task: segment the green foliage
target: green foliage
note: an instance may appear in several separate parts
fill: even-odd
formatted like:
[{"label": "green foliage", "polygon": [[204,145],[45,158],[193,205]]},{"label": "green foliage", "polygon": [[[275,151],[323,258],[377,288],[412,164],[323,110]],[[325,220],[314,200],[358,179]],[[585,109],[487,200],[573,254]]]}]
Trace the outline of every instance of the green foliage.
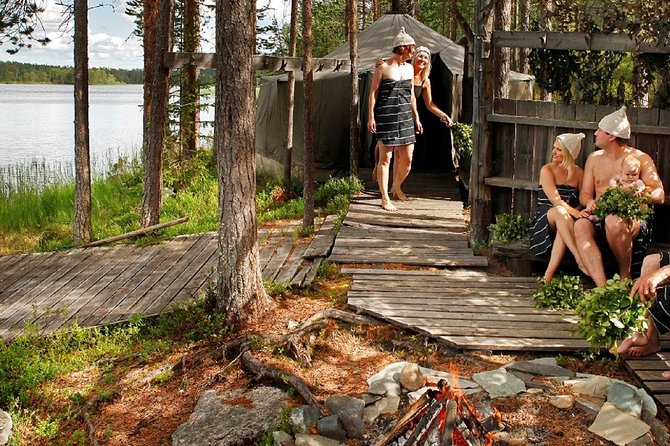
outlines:
[{"label": "green foliage", "polygon": [[[74,85],[74,68],[72,67],[31,64],[16,62],[8,62],[0,61],[0,83],[28,83],[61,84]],[[89,68],[89,84],[94,85],[143,84],[143,69],[126,70],[122,69],[100,68]]]},{"label": "green foliage", "polygon": [[650,201],[648,197],[638,195],[630,188],[618,186],[609,188],[599,197],[596,203],[596,208],[595,215],[603,221],[607,215],[616,215],[623,219],[634,220],[647,220],[654,211],[650,206]]},{"label": "green foliage", "polygon": [[630,294],[633,282],[629,279],[621,280],[617,274],[613,279],[608,280],[604,286],[595,288],[586,292],[575,311],[579,319],[577,334],[589,342],[593,349],[608,348],[617,345],[618,341],[630,336],[634,332],[644,332],[647,327],[647,320],[645,315],[648,305],[642,302],[637,296],[631,299]]},{"label": "green foliage", "polygon": [[331,206],[331,202],[339,196],[344,196],[348,200],[363,189],[363,185],[360,179],[352,176],[345,178],[332,178],[318,187],[315,193],[315,205],[321,207],[327,207]]},{"label": "green foliage", "polygon": [[543,278],[538,278],[538,289],[531,294],[534,304],[537,308],[564,309],[574,309],[578,305],[582,298],[584,293],[583,285],[579,276],[557,276],[546,282]]},{"label": "green foliage", "polygon": [[457,122],[454,122],[452,126],[452,130],[454,145],[459,158],[458,160],[472,156],[473,148],[473,130],[471,125]]},{"label": "green foliage", "polygon": [[528,233],[530,227],[531,219],[520,214],[514,214],[504,213],[496,215],[496,223],[490,225],[488,229],[490,231],[492,240],[503,243],[507,243],[524,238]]}]

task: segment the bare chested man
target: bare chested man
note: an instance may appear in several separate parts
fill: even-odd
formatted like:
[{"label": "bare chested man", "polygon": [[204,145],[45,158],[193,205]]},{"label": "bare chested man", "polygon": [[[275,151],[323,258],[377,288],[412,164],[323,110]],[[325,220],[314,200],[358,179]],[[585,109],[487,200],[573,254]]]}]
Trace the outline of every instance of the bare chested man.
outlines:
[{"label": "bare chested man", "polygon": [[[640,179],[645,183],[646,187],[643,193],[650,198],[652,203],[659,204],[665,201],[664,188],[653,161],[649,155],[635,148],[628,146],[630,135],[630,125],[625,112],[626,108],[622,108],[606,116],[599,122],[595,137],[595,144],[598,149],[589,156],[586,162],[580,196],[580,201],[587,211],[593,213],[596,207],[596,201],[609,186],[610,180],[618,174],[623,159],[631,154],[641,162]],[[584,264],[596,286],[602,286],[607,282],[602,260],[602,253],[596,242],[604,235],[605,240],[616,259],[619,269],[619,275],[623,278],[631,278],[631,263],[633,252],[633,242],[648,231],[647,222],[639,221],[628,222],[614,215],[608,215],[602,225],[603,235],[588,218],[583,218],[576,221],[574,227],[577,246]]]}]

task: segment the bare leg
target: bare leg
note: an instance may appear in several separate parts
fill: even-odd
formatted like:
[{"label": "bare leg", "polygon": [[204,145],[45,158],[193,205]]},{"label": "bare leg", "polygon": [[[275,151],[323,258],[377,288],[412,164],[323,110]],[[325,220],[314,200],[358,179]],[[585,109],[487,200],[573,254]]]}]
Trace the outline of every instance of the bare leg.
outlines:
[{"label": "bare leg", "polygon": [[621,278],[631,278],[632,242],[639,232],[640,226],[639,221],[635,221],[629,226],[627,222],[618,217],[613,215],[608,215],[605,220],[605,225],[608,244],[616,259],[619,267],[619,274]]},{"label": "bare leg", "polygon": [[380,142],[375,143],[374,154],[374,165],[372,173],[372,177],[375,182],[378,182],[377,174],[378,170],[377,168],[379,161],[379,148]]},{"label": "bare leg", "polygon": [[[658,336],[658,332],[653,321],[647,312],[649,327],[646,334],[635,333],[630,337],[624,340],[616,351],[620,354],[632,356],[644,356],[655,353],[660,350],[660,341]],[[660,254],[652,254],[645,257],[641,269],[641,276],[644,276],[660,268]]]},{"label": "bare leg", "polygon": [[595,237],[596,233],[594,227],[588,219],[582,218],[574,222],[574,231],[577,248],[585,268],[597,287],[606,284],[606,278],[602,260],[602,255],[600,250],[595,241]]},{"label": "bare leg", "polygon": [[545,281],[551,280],[556,272],[564,255],[566,251],[566,245],[562,239],[561,234],[556,234],[552,247],[550,259],[543,277]]},{"label": "bare leg", "polygon": [[[557,232],[557,239],[559,234],[563,242],[573,255],[578,267],[584,274],[588,275],[588,272],[583,263],[575,240],[574,227],[575,222],[565,209],[562,207],[555,207],[550,209],[547,216],[550,227],[555,227]],[[558,260],[559,263],[564,254],[564,250]],[[552,249],[552,258],[554,254]]]},{"label": "bare leg", "polygon": [[397,168],[394,165],[394,170],[393,185],[391,190],[392,194],[400,200],[403,201],[407,200],[407,196],[402,192],[401,187],[402,184],[407,177],[411,169],[411,166],[413,154],[414,144],[410,144],[408,145],[399,146],[395,148]]},{"label": "bare leg", "polygon": [[378,173],[377,171],[379,188],[381,195],[381,207],[386,210],[390,211],[394,211],[398,209],[392,204],[388,192],[389,172],[393,151],[394,148],[379,144],[380,152],[380,156],[378,164]]}]

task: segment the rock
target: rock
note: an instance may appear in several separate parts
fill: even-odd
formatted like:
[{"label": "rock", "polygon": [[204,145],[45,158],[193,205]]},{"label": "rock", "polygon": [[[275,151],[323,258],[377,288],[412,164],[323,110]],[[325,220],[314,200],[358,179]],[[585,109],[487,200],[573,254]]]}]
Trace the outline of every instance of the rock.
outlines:
[{"label": "rock", "polygon": [[538,394],[543,394],[544,392],[544,390],[540,388],[528,388],[525,393],[537,395]]},{"label": "rock", "polygon": [[642,421],[650,425],[651,431],[653,437],[659,445],[666,445],[670,444],[670,434],[667,427],[662,422],[649,412],[645,409],[642,414]]},{"label": "rock", "polygon": [[384,378],[379,380],[371,382],[369,385],[368,393],[376,395],[385,396],[396,396],[400,395],[401,391],[401,387],[394,379]]},{"label": "rock", "polygon": [[377,401],[382,398],[382,395],[373,394],[369,393],[365,393],[362,395],[363,401],[364,401],[366,406],[371,404]]},{"label": "rock", "polygon": [[335,396],[330,398],[326,401],[326,405],[331,413],[338,416],[345,431],[348,438],[362,439],[364,431],[363,412],[365,404],[363,400],[349,396]]},{"label": "rock", "polygon": [[600,410],[605,401],[604,398],[591,396],[585,396],[583,397],[577,397],[575,400],[575,405],[582,410],[588,414],[596,416]]},{"label": "rock", "polygon": [[535,388],[545,390],[552,390],[553,386],[538,382],[535,381],[535,375],[528,373],[515,370],[507,368],[508,372],[511,373],[518,378],[523,381],[527,388]]},{"label": "rock", "polygon": [[370,405],[372,406],[366,406],[363,410],[363,419],[364,423],[368,423],[369,424],[375,421],[377,417],[381,414],[380,411],[375,405]]},{"label": "rock", "polygon": [[392,414],[397,412],[399,406],[400,398],[399,396],[387,396],[378,401],[373,404],[380,412],[380,414]]},{"label": "rock", "polygon": [[603,376],[593,376],[582,379],[578,379],[565,381],[564,385],[571,387],[573,392],[583,394],[603,397],[607,395],[607,392],[613,380]]},{"label": "rock", "polygon": [[640,437],[627,444],[626,446],[654,446],[654,442],[650,433],[647,433]]},{"label": "rock", "polygon": [[489,394],[491,398],[512,396],[517,394],[526,390],[525,384],[519,379],[512,374],[508,372],[503,368],[490,371],[477,373],[472,376],[473,380],[477,383]]},{"label": "rock", "polygon": [[548,399],[549,404],[560,409],[569,409],[573,407],[575,403],[575,397],[571,395],[555,395]]},{"label": "rock", "polygon": [[431,388],[426,386],[419,389],[413,392],[410,392],[407,394],[408,400],[410,404],[415,402],[416,401]]},{"label": "rock", "polygon": [[309,405],[303,405],[292,410],[291,414],[288,421],[291,427],[295,433],[305,433],[309,432],[319,419],[321,416],[319,410]]},{"label": "rock", "polygon": [[8,441],[11,434],[12,429],[13,425],[12,419],[9,413],[2,410],[0,410],[0,445],[5,445]]},{"label": "rock", "polygon": [[295,446],[340,446],[340,441],[318,435],[302,434],[296,434],[295,441]]},{"label": "rock", "polygon": [[317,423],[317,432],[321,435],[332,439],[336,439],[342,441],[346,440],[346,433],[337,415],[331,415],[320,419]]},{"label": "rock", "polygon": [[588,429],[597,435],[615,443],[619,446],[623,446],[646,434],[651,427],[637,418],[622,411],[612,404],[605,402],[599,412],[594,422]]},{"label": "rock", "polygon": [[272,433],[273,437],[273,446],[295,446],[295,441],[292,436],[287,433],[283,431],[276,431]]},{"label": "rock", "polygon": [[512,370],[548,377],[574,377],[575,373],[572,371],[562,367],[553,365],[549,365],[541,363],[528,361],[524,361],[511,364],[507,366],[507,370]]},{"label": "rock", "polygon": [[178,427],[172,435],[172,446],[242,446],[253,444],[266,432],[280,422],[282,406],[287,403],[287,397],[281,390],[270,387],[260,387],[247,391],[239,389],[221,393],[210,390],[206,391],[199,400],[189,420]]},{"label": "rock", "polygon": [[384,369],[370,377],[367,380],[368,385],[372,385],[373,382],[377,381],[386,380],[386,379],[395,381],[393,377],[397,372],[398,374],[407,363],[405,360],[400,362],[392,363],[385,367]]},{"label": "rock", "polygon": [[640,418],[642,413],[643,403],[641,398],[638,394],[636,388],[620,382],[613,382],[610,387],[607,394],[607,402],[615,405],[620,410],[638,418]]},{"label": "rock", "polygon": [[408,363],[403,368],[400,373],[399,380],[400,385],[404,388],[411,392],[419,389],[425,385],[426,379],[422,372],[417,364],[413,363]]}]

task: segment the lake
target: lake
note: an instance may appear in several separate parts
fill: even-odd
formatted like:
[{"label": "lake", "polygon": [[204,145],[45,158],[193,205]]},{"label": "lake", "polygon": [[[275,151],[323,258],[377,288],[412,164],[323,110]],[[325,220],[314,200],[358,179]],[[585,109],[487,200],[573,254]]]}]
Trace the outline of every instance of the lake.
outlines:
[{"label": "lake", "polygon": [[[47,164],[72,164],[74,156],[74,90],[72,85],[51,85],[0,84],[0,167],[45,160]],[[142,142],[142,115],[143,85],[102,86],[96,85],[89,88],[89,106],[90,148],[92,165],[105,167],[108,160],[116,160],[120,156],[139,154]],[[214,119],[206,112],[201,114],[201,120]]]}]

